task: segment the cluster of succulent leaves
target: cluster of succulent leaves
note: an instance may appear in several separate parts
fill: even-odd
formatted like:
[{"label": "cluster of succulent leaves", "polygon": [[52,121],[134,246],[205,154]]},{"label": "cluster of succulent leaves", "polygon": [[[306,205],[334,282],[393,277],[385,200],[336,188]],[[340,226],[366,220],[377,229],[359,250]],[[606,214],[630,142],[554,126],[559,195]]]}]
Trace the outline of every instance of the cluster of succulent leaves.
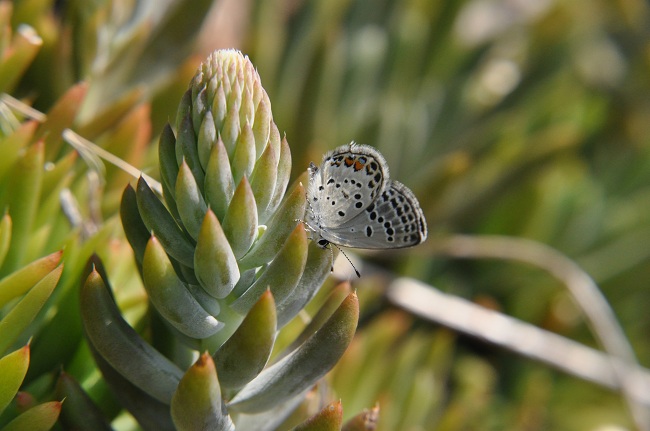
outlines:
[{"label": "cluster of succulent leaves", "polygon": [[[644,1],[518,2],[474,0],[442,2],[415,0],[294,2],[279,8],[277,1],[257,0],[208,29],[211,36],[230,36],[224,46],[238,46],[253,59],[273,103],[273,118],[292,144],[293,176],[327,150],[353,140],[378,147],[391,165],[391,174],[417,193],[433,232],[427,245],[375,260],[392,270],[410,275],[591,345],[592,338],[561,286],[533,269],[501,264],[460,262],[431,257],[436,236],[454,232],[524,236],[552,245],[578,261],[602,286],[644,363],[650,355],[647,333],[650,326],[644,294],[649,262],[648,243],[649,150],[647,32],[650,13]],[[0,1],[0,89],[47,113],[47,120],[32,121],[0,103],[0,202],[5,212],[0,227],[0,251],[6,249],[0,270],[0,323],[0,343],[1,427],[21,418],[13,427],[43,429],[58,416],[56,427],[72,427],[76,420],[98,428],[133,429],[136,422],[122,410],[135,393],[148,401],[149,416],[131,414],[141,421],[173,418],[183,403],[180,394],[171,413],[166,403],[124,378],[101,352],[85,341],[80,310],[80,280],[87,280],[85,294],[108,314],[115,312],[111,291],[127,324],[178,368],[162,381],[179,381],[179,393],[203,379],[229,402],[240,389],[224,386],[218,350],[244,316],[229,309],[250,282],[251,269],[261,277],[282,247],[259,262],[245,261],[272,229],[267,195],[254,184],[255,168],[266,157],[254,127],[255,157],[237,158],[226,151],[232,180],[229,199],[255,201],[255,208],[212,201],[199,181],[209,170],[210,153],[187,146],[189,134],[203,144],[211,140],[209,123],[188,124],[187,113],[202,112],[208,92],[184,95],[202,57],[190,58],[190,46],[212,1],[170,1],[168,9],[146,6],[132,10],[123,2],[4,1]],[[382,411],[378,429],[486,429],[541,428],[573,430],[630,422],[618,395],[444,330],[425,325],[402,311],[386,310],[381,288],[386,280],[363,269],[358,287],[363,324],[330,380],[349,417],[378,401]],[[160,269],[174,268],[172,282],[183,287],[207,314],[204,327],[218,329],[213,335],[187,334],[164,309],[165,291],[155,304],[142,289],[147,250]],[[206,276],[186,253],[197,248],[208,207],[214,215],[206,229],[223,232],[239,272],[237,283],[228,271],[217,295],[200,296]],[[141,181],[125,192],[128,176],[110,165],[97,176],[87,155],[77,156],[60,138],[67,127],[160,180],[164,198],[147,190],[156,184]],[[312,324],[318,328],[349,293],[349,287],[328,282],[304,310],[315,317],[323,303],[331,308]],[[283,349],[292,350],[311,333],[298,317],[277,333],[271,357],[281,361]],[[244,244],[230,243],[226,214],[239,208],[250,231]],[[326,391],[323,384],[295,410],[294,425],[315,411]],[[280,304],[274,293],[263,288],[249,312],[269,318],[270,303]],[[126,243],[118,211],[139,227]],[[214,97],[209,110],[224,147],[223,119],[214,118]],[[194,214],[179,214],[178,204],[189,197]],[[175,147],[158,169],[159,146]],[[151,227],[160,215],[177,228]],[[290,178],[286,200],[299,188],[298,180]],[[175,235],[180,238],[181,251],[168,247]],[[320,410],[340,415],[341,403]],[[63,214],[60,196],[71,197]],[[239,126],[256,118],[244,113]],[[121,322],[127,340],[135,335]],[[247,29],[233,39],[231,29]],[[4,340],[6,325],[15,331]],[[93,257],[96,274],[87,263]]]},{"label": "cluster of succulent leaves", "polygon": [[[4,429],[110,429],[110,422],[124,407],[143,429],[254,429],[343,427],[341,403],[324,406],[314,386],[342,355],[353,336],[358,318],[358,300],[348,284],[336,289],[290,346],[276,346],[276,334],[310,302],[330,272],[332,254],[309,242],[301,219],[305,210],[304,176],[288,188],[292,166],[289,147],[272,119],[270,101],[252,64],[236,50],[217,51],[201,65],[179,105],[176,125],[163,127],[158,148],[161,183],[140,178],[134,190],[128,183],[128,177],[114,167],[104,170],[90,153],[77,146],[84,162],[61,139],[69,127],[135,165],[145,154],[151,134],[147,105],[137,103],[141,90],[127,91],[92,117],[97,92],[105,91],[105,87],[81,83],[65,92],[43,118],[8,103],[3,106],[0,204],[7,210],[0,224],[2,277],[0,310],[1,348],[0,426]],[[18,82],[43,43],[34,28],[12,22],[24,15],[25,9],[0,2],[4,37],[2,90],[20,93]],[[137,297],[138,272],[146,291],[149,306]],[[132,315],[122,312],[116,302],[137,301]],[[365,413],[347,424],[348,429],[364,429]],[[119,219],[128,243],[111,241],[120,227]],[[112,289],[104,262],[112,271],[119,287]],[[40,29],[54,17],[45,13],[35,27]]]}]

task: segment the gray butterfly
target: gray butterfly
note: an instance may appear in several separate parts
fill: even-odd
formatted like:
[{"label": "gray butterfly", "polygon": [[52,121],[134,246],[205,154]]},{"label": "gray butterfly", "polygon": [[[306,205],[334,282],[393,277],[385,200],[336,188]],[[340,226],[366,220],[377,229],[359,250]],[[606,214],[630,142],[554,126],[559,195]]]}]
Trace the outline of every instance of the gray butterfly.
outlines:
[{"label": "gray butterfly", "polygon": [[320,166],[310,163],[305,222],[317,244],[324,248],[331,244],[355,248],[378,249],[390,249],[414,246],[424,241],[427,236],[427,225],[419,202],[410,189],[398,182],[389,179],[388,166],[383,156],[373,147],[353,143],[335,149],[325,155]]}]

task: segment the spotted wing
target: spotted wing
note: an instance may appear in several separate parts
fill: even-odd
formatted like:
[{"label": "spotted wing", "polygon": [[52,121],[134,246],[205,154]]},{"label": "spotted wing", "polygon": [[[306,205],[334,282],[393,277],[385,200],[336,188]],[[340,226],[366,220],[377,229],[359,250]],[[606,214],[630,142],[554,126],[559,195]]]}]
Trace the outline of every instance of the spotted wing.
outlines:
[{"label": "spotted wing", "polygon": [[310,192],[312,203],[316,197],[319,214],[324,229],[335,228],[352,220],[363,212],[383,191],[385,183],[388,178],[388,167],[382,155],[372,147],[363,145],[350,144],[340,147],[324,156],[320,169],[320,177],[317,181],[313,181],[314,186]]},{"label": "spotted wing", "polygon": [[388,180],[385,189],[375,201],[352,219],[335,228],[321,232],[322,236],[327,240],[338,245],[356,248],[377,249],[387,249],[408,247],[416,245],[424,241],[427,236],[427,225],[421,208],[417,199],[409,188],[398,182]]}]

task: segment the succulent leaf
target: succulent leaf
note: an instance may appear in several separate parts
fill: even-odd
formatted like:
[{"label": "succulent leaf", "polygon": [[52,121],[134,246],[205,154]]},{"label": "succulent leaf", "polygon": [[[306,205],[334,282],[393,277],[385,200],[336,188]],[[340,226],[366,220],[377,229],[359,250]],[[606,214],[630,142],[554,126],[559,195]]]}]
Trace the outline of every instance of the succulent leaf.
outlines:
[{"label": "succulent leaf", "polygon": [[[24,294],[40,280],[53,270],[61,261],[63,251],[58,251],[34,261],[0,280],[0,309],[12,299]],[[5,220],[9,220],[8,215],[5,215]]]},{"label": "succulent leaf", "polygon": [[3,431],[22,431],[26,430],[35,431],[46,431],[51,429],[58,419],[62,406],[62,402],[58,401],[52,401],[37,405],[31,408],[18,416],[6,425],[3,429]]},{"label": "succulent leaf", "polygon": [[240,274],[235,257],[219,221],[212,211],[208,210],[204,219],[197,243],[194,266],[198,280],[206,291],[216,298],[224,298],[232,291],[239,279]]},{"label": "succulent leaf", "polygon": [[183,225],[191,237],[195,240],[198,238],[199,231],[204,217],[207,210],[207,206],[197,183],[187,163],[183,160],[179,169],[175,192],[177,208]]},{"label": "succulent leaf", "polygon": [[291,295],[301,278],[307,259],[308,242],[304,226],[299,223],[289,237],[276,257],[249,289],[233,302],[230,306],[235,310],[245,315],[268,287],[278,302],[282,302]]},{"label": "succulent leaf", "polygon": [[25,346],[0,358],[0,412],[1,414],[15,396],[23,381],[28,369],[30,357],[30,350],[29,346]]},{"label": "succulent leaf", "polygon": [[194,258],[194,247],[176,223],[170,213],[156,196],[144,179],[141,177],[138,181],[136,193],[137,202],[140,214],[144,223],[149,231],[154,233],[164,246],[167,253],[184,265],[192,267]]},{"label": "succulent leaf", "polygon": [[214,357],[219,374],[219,379],[222,387],[232,389],[239,389],[259,374],[267,363],[275,340],[276,330],[276,319],[275,302],[272,294],[268,289],[250,310],[239,327],[223,346],[215,353]]},{"label": "succulent leaf", "polygon": [[159,241],[152,235],[146,248],[143,264],[143,281],[151,302],[162,316],[179,331],[192,338],[205,338],[211,336],[224,325],[207,312],[197,301],[185,285],[177,276],[172,265]]},{"label": "succulent leaf", "polygon": [[346,349],[354,334],[358,319],[358,300],[355,293],[351,293],[322,327],[296,350],[264,370],[252,381],[245,386],[229,403],[229,408],[243,412],[258,412],[271,408],[304,391],[312,385],[328,371],[338,360]]},{"label": "succulent leaf", "polygon": [[0,320],[0,333],[3,335],[0,338],[0,354],[4,353],[21,334],[39,313],[46,301],[51,295],[59,280],[63,269],[63,265],[59,265],[45,276],[25,294],[23,298]]},{"label": "succulent leaf", "polygon": [[59,420],[66,429],[90,429],[100,431],[104,430],[108,431],[112,429],[106,418],[102,412],[74,378],[70,375],[62,371],[59,374],[56,384],[54,393],[55,399],[65,400],[62,406]]},{"label": "succulent leaf", "polygon": [[171,412],[174,423],[179,431],[214,430],[233,431],[235,427],[226,410],[223,400],[214,362],[209,354],[203,353],[196,362],[185,374],[181,380],[171,402]]},{"label": "succulent leaf", "polygon": [[102,279],[97,272],[93,271],[88,277],[81,290],[81,307],[82,317],[87,336],[93,347],[109,364],[136,386],[154,398],[168,405],[183,374],[181,370],[144,341],[122,317],[106,287]]},{"label": "succulent leaf", "polygon": [[257,233],[258,221],[258,215],[256,199],[249,183],[245,176],[241,181],[234,194],[226,214],[223,220],[223,229],[235,256],[239,259],[249,250],[255,239]]}]

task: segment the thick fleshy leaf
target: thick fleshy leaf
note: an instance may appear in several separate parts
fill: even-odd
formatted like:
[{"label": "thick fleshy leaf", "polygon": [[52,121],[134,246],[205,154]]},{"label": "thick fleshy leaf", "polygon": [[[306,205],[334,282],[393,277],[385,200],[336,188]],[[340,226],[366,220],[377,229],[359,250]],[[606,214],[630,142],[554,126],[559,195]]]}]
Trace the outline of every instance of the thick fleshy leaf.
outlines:
[{"label": "thick fleshy leaf", "polygon": [[171,412],[174,423],[179,431],[216,430],[230,431],[235,429],[222,400],[220,387],[214,363],[210,355],[204,352],[193,366],[189,368],[181,380],[171,402]]},{"label": "thick fleshy leaf", "polygon": [[240,258],[249,250],[255,238],[257,231],[258,222],[256,201],[249,183],[245,176],[241,181],[235,192],[223,221],[223,229],[233,251],[235,257]]},{"label": "thick fleshy leaf", "polygon": [[0,92],[11,92],[41,48],[43,41],[31,26],[24,24],[17,28],[12,40],[10,49],[3,50],[2,67],[0,70]]},{"label": "thick fleshy leaf", "polygon": [[27,430],[32,431],[46,431],[51,429],[57,421],[61,410],[62,402],[58,401],[50,401],[31,408],[20,415],[7,424],[3,429],[3,431],[23,431]]},{"label": "thick fleshy leaf", "polygon": [[194,259],[194,248],[186,236],[178,226],[171,215],[160,200],[157,198],[144,179],[141,177],[138,181],[136,193],[137,202],[140,214],[144,223],[149,231],[154,233],[165,249],[168,254],[183,264],[189,267],[193,267]]},{"label": "thick fleshy leaf", "polygon": [[197,143],[199,159],[203,170],[207,172],[209,160],[212,152],[213,147],[216,143],[218,138],[213,116],[211,111],[207,111],[204,116],[199,130],[198,139]]},{"label": "thick fleshy leaf", "polygon": [[[257,104],[252,130],[254,135],[257,149],[257,156],[259,157],[262,153],[269,138],[270,128],[271,128],[272,116],[270,103],[267,103],[263,100]],[[255,85],[259,85],[260,91],[264,91],[257,80]]]},{"label": "thick fleshy leaf", "polygon": [[30,358],[30,349],[28,345],[0,358],[0,414],[3,411],[15,396],[23,381],[28,369]]},{"label": "thick fleshy leaf", "polygon": [[101,431],[102,430],[112,430],[111,426],[102,412],[83,389],[77,381],[70,375],[64,372],[60,372],[56,383],[54,397],[64,401],[59,419],[66,429],[78,430],[85,429]]},{"label": "thick fleshy leaf", "polygon": [[238,136],[239,136],[240,126],[239,113],[228,103],[226,114],[223,122],[223,126],[220,133],[220,137],[230,157],[234,154]]},{"label": "thick fleshy leaf", "polygon": [[243,177],[249,177],[253,171],[256,161],[256,154],[255,143],[253,133],[249,125],[245,124],[240,133],[237,139],[234,152],[231,158],[231,164],[233,176],[235,183],[239,183]]},{"label": "thick fleshy leaf", "polygon": [[279,153],[275,153],[275,148],[271,145],[267,145],[261,156],[257,161],[254,169],[251,175],[251,184],[260,215],[264,219],[265,213],[269,204],[273,197],[277,176],[277,172]]},{"label": "thick fleshy leaf", "polygon": [[[262,265],[271,261],[280,250],[300,219],[304,216],[306,202],[305,197],[305,191],[302,185],[298,184],[286,198],[281,206],[271,219],[265,233],[261,236],[253,246],[250,252],[240,260],[240,267],[243,269],[253,268]],[[275,301],[280,301],[277,297]]]},{"label": "thick fleshy leaf", "polygon": [[[281,142],[279,162],[277,168],[277,175],[273,197],[264,212],[260,216],[262,223],[265,223],[268,217],[273,214],[282,201],[290,179],[292,162],[290,149],[286,138],[283,138]],[[306,174],[304,174],[299,178],[304,178],[303,181],[306,181]]]},{"label": "thick fleshy leaf", "polygon": [[140,389],[161,402],[169,404],[178,383],[183,373],[179,368],[143,340],[123,318],[99,274],[94,270],[88,277],[81,289],[81,300],[80,304],[82,320],[89,340],[94,348],[108,363],[112,367]]},{"label": "thick fleshy leaf", "polygon": [[218,139],[212,148],[205,177],[206,182],[204,186],[206,201],[219,220],[223,220],[226,212],[234,193],[235,186],[226,149],[221,139]]},{"label": "thick fleshy leaf", "polygon": [[218,331],[223,325],[214,317],[207,312],[197,301],[188,290],[186,286],[178,277],[165,251],[156,237],[152,236],[146,248],[143,264],[143,281],[150,300],[160,314],[173,326],[185,335],[194,338],[206,338]]},{"label": "thick fleshy leaf", "polygon": [[220,224],[214,213],[209,209],[205,216],[197,242],[194,264],[196,276],[203,287],[207,292],[216,298],[223,298],[231,292],[239,279],[240,274],[236,259]]},{"label": "thick fleshy leaf", "polygon": [[313,416],[303,423],[295,427],[292,431],[340,431],[342,423],[343,411],[341,401],[338,401],[331,403],[321,410],[320,412]]},{"label": "thick fleshy leaf", "polygon": [[324,325],[341,304],[351,293],[351,286],[349,282],[342,282],[333,288],[329,295],[323,304],[307,325],[290,345],[281,353],[280,357],[283,357],[293,351],[314,334]]},{"label": "thick fleshy leaf", "polygon": [[188,165],[184,160],[181,164],[176,184],[175,194],[178,211],[184,227],[193,239],[197,239],[203,219],[207,210],[207,206],[204,200],[200,189]]},{"label": "thick fleshy leaf", "polygon": [[271,293],[268,289],[250,310],[239,327],[223,346],[217,351],[214,357],[219,374],[219,380],[223,388],[237,389],[243,386],[257,376],[267,363],[274,344],[276,332],[276,321],[275,302]]},{"label": "thick fleshy leaf", "polygon": [[29,325],[40,311],[58,283],[63,269],[63,265],[61,265],[51,271],[27,292],[24,296],[0,321],[0,354],[4,353]]},{"label": "thick fleshy leaf", "polygon": [[[176,185],[176,181],[178,174],[179,166],[176,159],[176,139],[173,131],[168,122],[163,129],[159,141],[158,153],[161,178],[163,183],[169,191],[174,192]],[[165,195],[166,203],[168,198],[176,199],[172,196]]]},{"label": "thick fleshy leaf", "polygon": [[142,220],[138,207],[136,193],[130,184],[127,184],[123,193],[120,208],[120,217],[125,235],[134,252],[134,256],[140,270],[146,246],[151,234]]},{"label": "thick fleshy leaf", "polygon": [[231,304],[232,309],[243,314],[247,313],[267,288],[269,288],[277,302],[285,301],[294,290],[297,285],[304,270],[307,259],[308,242],[304,226],[300,223],[294,230],[278,254],[251,287]]},{"label": "thick fleshy leaf", "polygon": [[281,328],[298,314],[316,294],[331,271],[333,255],[332,249],[324,249],[311,240],[308,249],[308,255],[306,265],[300,280],[294,292],[281,303],[277,305],[278,323],[278,327]]},{"label": "thick fleshy leaf", "polygon": [[321,328],[296,350],[276,363],[264,370],[259,376],[244,387],[232,400],[229,404],[229,408],[237,411],[248,412],[259,412],[273,407],[304,391],[311,386],[334,366],[346,349],[352,339],[357,325],[359,312],[357,295],[352,293],[343,302],[337,310]]},{"label": "thick fleshy leaf", "polygon": [[204,179],[205,175],[201,166],[198,153],[196,136],[190,115],[187,115],[182,119],[178,133],[176,146],[181,148],[182,154],[182,158],[176,162],[180,165],[184,160],[189,167],[194,177],[202,192],[203,190]]},{"label": "thick fleshy leaf", "polygon": [[49,273],[60,263],[63,251],[58,251],[53,253],[28,264],[4,278],[0,282],[0,309],[4,306],[11,300],[22,295],[35,285],[35,284]]},{"label": "thick fleshy leaf", "polygon": [[147,430],[166,431],[176,431],[171,419],[169,408],[169,403],[164,403],[156,399],[133,384],[113,368],[97,351],[91,343],[89,347],[97,365],[111,390],[120,401],[120,404],[134,416],[143,429]]}]

